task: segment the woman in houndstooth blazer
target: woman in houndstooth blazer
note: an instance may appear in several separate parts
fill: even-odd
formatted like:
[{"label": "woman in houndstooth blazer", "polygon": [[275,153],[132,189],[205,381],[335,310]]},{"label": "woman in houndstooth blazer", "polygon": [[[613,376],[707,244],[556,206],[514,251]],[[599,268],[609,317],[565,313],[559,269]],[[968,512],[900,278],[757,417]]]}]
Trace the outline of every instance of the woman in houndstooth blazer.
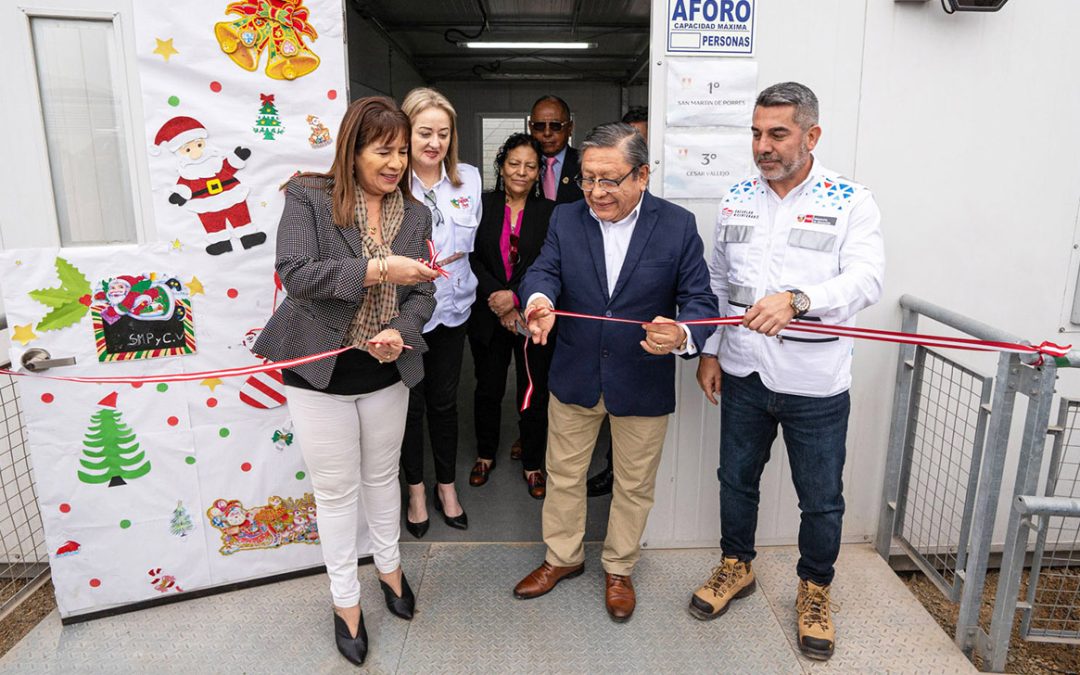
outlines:
[{"label": "woman in houndstooth blazer", "polygon": [[420,332],[435,308],[433,280],[437,273],[417,259],[427,256],[425,241],[431,237],[431,213],[410,195],[408,165],[409,120],[390,98],[374,97],[353,101],[342,120],[333,166],[328,174],[307,174],[290,179],[277,238],[276,268],[288,295],[261,333],[253,349],[264,357],[279,360],[320,353],[351,344],[355,349],[283,372],[289,409],[314,490],[321,546],[330,581],[335,615],[335,637],[339,652],[359,666],[367,654],[367,637],[359,602],[357,534],[360,514],[365,517],[375,563],[388,608],[400,618],[411,619],[415,598],[401,570],[398,544],[401,502],[398,469],[410,388],[424,378],[422,355],[428,349]]}]

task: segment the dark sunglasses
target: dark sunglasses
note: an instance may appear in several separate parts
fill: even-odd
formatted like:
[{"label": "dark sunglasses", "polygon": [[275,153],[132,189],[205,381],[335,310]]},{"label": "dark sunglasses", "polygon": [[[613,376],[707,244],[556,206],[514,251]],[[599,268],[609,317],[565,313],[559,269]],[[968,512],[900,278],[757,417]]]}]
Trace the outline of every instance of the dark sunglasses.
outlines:
[{"label": "dark sunglasses", "polygon": [[568,122],[555,121],[551,122],[530,122],[529,125],[533,131],[542,133],[549,129],[552,131],[557,132],[562,131],[564,127],[568,125]]}]

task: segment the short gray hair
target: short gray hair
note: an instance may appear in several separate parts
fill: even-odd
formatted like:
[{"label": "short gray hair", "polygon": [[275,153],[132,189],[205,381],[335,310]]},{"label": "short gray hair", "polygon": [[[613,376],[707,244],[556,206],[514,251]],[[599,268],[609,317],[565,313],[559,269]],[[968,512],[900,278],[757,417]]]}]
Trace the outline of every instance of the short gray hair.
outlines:
[{"label": "short gray hair", "polygon": [[649,161],[647,144],[642,136],[631,125],[621,122],[613,122],[599,125],[590,131],[586,136],[581,146],[583,152],[590,148],[620,148],[624,158],[635,169],[643,165],[647,165]]},{"label": "short gray hair", "polygon": [[794,120],[804,131],[819,123],[819,106],[817,97],[811,89],[800,83],[794,82],[783,82],[771,86],[763,90],[756,99],[756,106],[768,107],[794,105]]}]

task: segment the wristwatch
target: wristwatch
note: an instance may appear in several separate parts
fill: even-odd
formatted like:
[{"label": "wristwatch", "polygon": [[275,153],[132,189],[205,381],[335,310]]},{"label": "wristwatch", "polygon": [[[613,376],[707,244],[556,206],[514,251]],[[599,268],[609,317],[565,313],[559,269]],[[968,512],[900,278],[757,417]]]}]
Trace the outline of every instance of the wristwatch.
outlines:
[{"label": "wristwatch", "polygon": [[789,291],[792,295],[790,305],[795,313],[794,317],[799,318],[803,316],[810,310],[811,304],[810,298],[800,290],[796,289],[790,289]]}]

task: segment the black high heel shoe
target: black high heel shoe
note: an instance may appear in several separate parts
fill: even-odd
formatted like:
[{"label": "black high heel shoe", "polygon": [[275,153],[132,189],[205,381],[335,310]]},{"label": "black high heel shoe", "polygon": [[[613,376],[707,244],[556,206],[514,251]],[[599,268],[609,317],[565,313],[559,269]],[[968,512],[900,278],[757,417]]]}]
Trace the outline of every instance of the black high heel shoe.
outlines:
[{"label": "black high heel shoe", "polygon": [[361,612],[356,637],[352,636],[344,619],[334,611],[335,639],[338,651],[349,661],[358,666],[364,663],[368,650],[368,638],[362,612]]},{"label": "black high heel shoe", "polygon": [[408,532],[414,537],[418,539],[424,537],[428,530],[430,523],[430,519],[427,519],[421,522],[417,523],[408,520],[406,515],[405,527]]},{"label": "black high heel shoe", "polygon": [[443,514],[443,518],[446,524],[454,529],[464,530],[468,529],[468,519],[464,509],[460,515],[453,517],[448,516],[444,513],[443,504],[438,493],[438,485],[433,488],[434,505],[437,511]]},{"label": "black high heel shoe", "polygon": [[381,587],[383,591],[387,607],[391,613],[400,618],[410,621],[413,617],[415,606],[415,597],[402,571],[401,580],[401,596],[396,595],[390,586],[381,579],[379,581]]}]

